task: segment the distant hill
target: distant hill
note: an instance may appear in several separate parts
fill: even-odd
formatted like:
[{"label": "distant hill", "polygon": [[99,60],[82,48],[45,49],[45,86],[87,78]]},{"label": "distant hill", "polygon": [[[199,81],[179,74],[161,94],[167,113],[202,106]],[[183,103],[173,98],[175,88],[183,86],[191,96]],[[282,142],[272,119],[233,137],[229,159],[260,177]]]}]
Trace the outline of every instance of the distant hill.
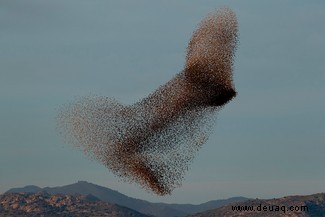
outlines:
[{"label": "distant hill", "polygon": [[58,216],[76,217],[78,216],[83,217],[92,216],[96,217],[98,216],[121,217],[149,217],[149,216],[128,208],[113,204],[101,201],[97,198],[91,195],[51,195],[45,192],[39,193],[6,193],[0,196],[0,216],[47,216],[51,217]]},{"label": "distant hill", "polygon": [[[221,207],[230,203],[238,202],[247,200],[247,198],[240,197],[232,198],[224,200],[216,200],[205,203],[199,205],[187,204],[175,204],[157,203],[153,203],[143,200],[132,198],[122,194],[117,191],[90,183],[83,181],[79,181],[79,182],[69,185],[58,187],[53,187],[39,188],[36,186],[31,187],[27,186],[23,188],[14,188],[7,191],[12,193],[17,192],[30,192],[32,193],[44,191],[52,195],[59,194],[68,194],[72,195],[77,194],[86,195],[90,194],[103,201],[123,206],[128,207],[139,212],[158,217],[165,217],[184,216],[195,213],[200,212],[207,210]],[[39,191],[30,191],[37,189]]]},{"label": "distant hill", "polygon": [[212,209],[237,202],[245,201],[249,199],[248,198],[240,197],[231,197],[233,198],[226,199],[214,200],[204,203],[198,205],[188,204],[166,204],[170,207],[178,210],[182,210],[183,212],[194,213],[204,211],[211,209]]},{"label": "distant hill", "polygon": [[9,193],[16,193],[20,192],[31,193],[36,193],[42,191],[43,189],[37,186],[33,185],[29,185],[21,188],[14,188],[7,191]]},{"label": "distant hill", "polygon": [[288,216],[311,217],[325,217],[325,193],[320,193],[306,196],[289,196],[281,198],[275,199],[270,199],[260,200],[262,199],[248,200],[246,201],[224,206],[220,208],[215,209],[206,211],[188,216],[189,217],[223,217],[227,216],[236,217],[281,217]]}]

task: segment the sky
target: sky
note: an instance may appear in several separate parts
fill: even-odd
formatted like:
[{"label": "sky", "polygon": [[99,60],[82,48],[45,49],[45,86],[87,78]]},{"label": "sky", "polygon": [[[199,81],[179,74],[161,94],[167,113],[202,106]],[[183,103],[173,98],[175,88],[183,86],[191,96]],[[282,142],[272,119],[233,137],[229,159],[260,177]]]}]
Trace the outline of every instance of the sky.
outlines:
[{"label": "sky", "polygon": [[[325,4],[323,0],[306,1],[302,0],[244,1],[227,0],[213,1],[193,1],[183,0],[175,1],[123,0],[119,1],[87,0],[28,0],[0,0],[0,193],[11,188],[34,184],[41,187],[66,185],[82,180],[114,189],[129,196],[155,202],[190,203],[197,204],[212,200],[240,196],[255,198],[273,198],[287,195],[310,194],[325,191],[325,60]],[[173,191],[172,195],[161,197],[147,192],[135,184],[122,182],[101,164],[86,157],[81,151],[64,142],[56,128],[56,117],[61,107],[79,97],[92,94],[113,97],[126,104],[132,104],[146,96],[183,69],[185,61],[187,43],[198,24],[208,13],[222,6],[228,6],[237,14],[240,40],[234,66],[234,80],[238,96],[220,111],[212,135],[196,156],[181,186]]]}]

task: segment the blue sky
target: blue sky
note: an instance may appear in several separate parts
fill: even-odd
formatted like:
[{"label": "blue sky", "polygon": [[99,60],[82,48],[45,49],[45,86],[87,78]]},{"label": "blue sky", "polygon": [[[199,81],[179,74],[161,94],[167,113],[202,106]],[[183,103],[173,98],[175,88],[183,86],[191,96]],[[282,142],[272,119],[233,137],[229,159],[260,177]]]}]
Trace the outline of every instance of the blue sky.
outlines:
[{"label": "blue sky", "polygon": [[[63,185],[83,180],[112,188],[130,196],[153,201],[184,203],[200,203],[210,200],[238,196],[269,198],[295,194],[308,194],[325,191],[325,93],[325,27],[325,2],[321,0],[227,1],[147,1],[51,0],[0,0],[0,193],[10,188],[34,184],[42,187]],[[182,187],[175,190],[171,196],[159,197],[148,193],[136,185],[121,182],[103,166],[89,159],[76,149],[65,143],[56,131],[56,116],[60,107],[78,97],[91,94],[114,97],[124,103],[131,104],[144,97],[171,78],[183,68],[187,44],[198,23],[208,13],[221,6],[228,6],[236,12],[239,24],[240,41],[235,61],[234,78],[238,96],[219,113],[213,134],[198,154],[186,176]]]}]

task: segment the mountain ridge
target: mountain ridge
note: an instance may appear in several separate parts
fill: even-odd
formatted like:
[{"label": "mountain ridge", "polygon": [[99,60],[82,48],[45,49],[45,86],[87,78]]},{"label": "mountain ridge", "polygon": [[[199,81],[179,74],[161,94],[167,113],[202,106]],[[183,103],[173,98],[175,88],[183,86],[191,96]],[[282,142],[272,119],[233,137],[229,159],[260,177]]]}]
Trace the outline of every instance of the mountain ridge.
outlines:
[{"label": "mountain ridge", "polygon": [[125,217],[154,217],[151,215],[146,215],[129,208],[106,202],[104,202],[91,195],[66,195],[62,194],[52,195],[44,191],[36,193],[5,193],[0,196],[0,216],[6,217],[13,216],[61,216],[74,217],[81,216],[85,217],[96,216]]},{"label": "mountain ridge", "polygon": [[[76,183],[59,187],[47,187],[43,188],[33,185],[29,185],[22,188],[13,188],[9,190],[4,194],[10,194],[10,192],[17,192],[30,191],[30,194],[47,194],[52,196],[59,195],[67,197],[70,195],[78,197],[82,194],[83,200],[90,202],[101,204],[101,202],[108,204],[104,205],[100,205],[99,210],[103,207],[108,206],[108,210],[113,209],[119,211],[119,207],[112,207],[109,204],[115,204],[119,206],[128,208],[136,211],[143,215],[159,217],[211,217],[234,216],[248,217],[259,216],[265,217],[267,216],[274,217],[291,216],[312,217],[325,216],[325,193],[320,193],[309,195],[304,195],[286,196],[281,198],[267,199],[249,199],[241,197],[236,197],[223,200],[214,200],[204,203],[196,205],[190,204],[180,204],[154,203],[144,200],[132,198],[120,193],[115,190],[83,181],[80,181]],[[254,207],[256,210],[234,210],[233,207]],[[298,210],[292,211],[287,208],[291,206],[303,208],[308,210]],[[273,207],[272,210],[263,211],[258,209],[259,205],[261,207]],[[286,206],[286,212],[280,210]],[[0,202],[0,214],[2,208]],[[93,206],[89,205],[90,209]],[[90,212],[86,210],[85,212]]]},{"label": "mountain ridge", "polygon": [[325,193],[316,193],[318,194],[307,195],[303,195],[287,196],[279,198],[269,199],[258,199],[248,200],[228,205],[215,209],[210,210],[190,215],[186,217],[222,217],[226,216],[239,217],[253,217],[257,216],[264,217],[285,217],[289,216],[310,217],[325,217]]},{"label": "mountain ridge", "polygon": [[[157,217],[163,217],[184,216],[211,209],[220,207],[227,204],[242,201],[247,200],[247,198],[241,197],[236,197],[227,199],[219,200],[214,200],[204,203],[196,205],[190,204],[178,204],[158,203],[154,203],[144,200],[133,198],[127,196],[109,188],[101,186],[84,181],[79,181],[75,183],[58,187],[48,187],[40,188],[36,186],[30,187],[31,185],[26,186],[22,188],[14,188],[10,189],[5,193],[16,193],[20,192],[31,193],[38,193],[34,191],[38,189],[38,192],[44,191],[52,195],[59,194],[78,194],[85,195],[90,194],[101,200],[105,202],[116,204],[129,208],[148,215],[153,215]],[[32,190],[32,192],[28,192],[28,190]]]}]

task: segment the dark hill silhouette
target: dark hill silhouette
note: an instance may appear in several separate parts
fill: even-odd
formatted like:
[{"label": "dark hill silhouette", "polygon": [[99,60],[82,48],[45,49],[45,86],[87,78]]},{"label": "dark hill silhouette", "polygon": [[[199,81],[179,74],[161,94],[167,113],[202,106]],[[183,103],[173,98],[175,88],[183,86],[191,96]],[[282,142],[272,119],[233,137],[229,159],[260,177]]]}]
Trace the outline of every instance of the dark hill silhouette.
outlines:
[{"label": "dark hill silhouette", "polygon": [[9,193],[23,192],[28,193],[36,193],[42,191],[43,189],[37,186],[33,185],[29,185],[21,188],[13,188],[7,191]]},{"label": "dark hill silhouette", "polygon": [[[157,217],[165,217],[182,216],[220,207],[232,203],[247,200],[247,198],[239,197],[232,198],[224,200],[215,200],[205,203],[197,205],[189,204],[178,204],[156,203],[152,203],[144,200],[132,198],[111,189],[83,181],[78,182],[73,184],[59,187],[53,187],[39,188],[39,192],[44,191],[48,193],[53,195],[58,194],[68,194],[72,195],[77,194],[86,195],[90,194],[103,201],[123,206],[128,207],[137,211],[144,214],[153,215]],[[30,192],[29,189],[31,188],[13,188],[6,192]]]},{"label": "dark hill silhouette", "polygon": [[[325,193],[320,193],[316,194],[304,196],[287,196],[282,198],[272,199],[262,199],[248,200],[246,201],[224,206],[220,208],[210,210],[187,216],[190,217],[222,217],[226,216],[239,217],[253,217],[257,216],[264,217],[281,217],[288,216],[311,217],[325,217]],[[238,211],[239,208],[242,211]]]}]

